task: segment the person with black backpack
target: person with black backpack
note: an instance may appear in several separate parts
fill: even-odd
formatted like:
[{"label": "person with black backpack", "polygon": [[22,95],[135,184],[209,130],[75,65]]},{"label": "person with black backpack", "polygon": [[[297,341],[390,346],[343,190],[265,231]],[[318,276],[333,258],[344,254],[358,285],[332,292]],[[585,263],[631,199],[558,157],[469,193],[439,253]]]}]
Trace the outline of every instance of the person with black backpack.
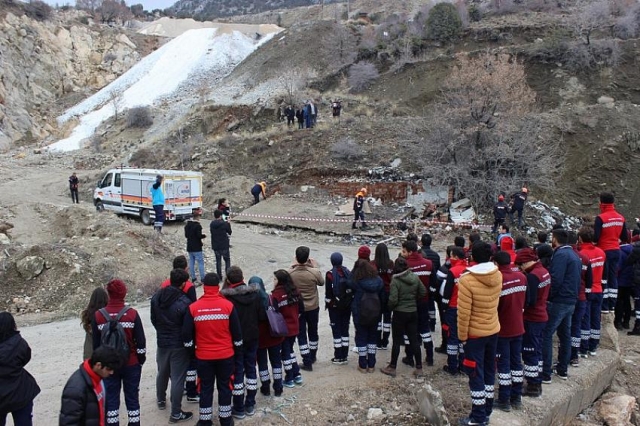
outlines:
[{"label": "person with black backpack", "polygon": [[351,315],[351,305],[353,298],[353,291],[348,287],[347,283],[351,276],[349,269],[343,266],[343,257],[341,253],[335,252],[330,257],[332,269],[325,274],[325,307],[329,312],[330,324],[333,336],[334,356],[330,361],[336,365],[344,365],[348,363],[349,334],[349,330]]},{"label": "person with black backpack", "polygon": [[141,318],[135,309],[125,305],[124,301],[127,293],[127,287],[121,279],[112,279],[106,285],[109,301],[106,307],[97,311],[92,323],[93,345],[94,350],[102,346],[112,347],[118,352],[123,360],[123,367],[114,372],[110,377],[104,379],[106,399],[107,424],[111,426],[119,426],[120,389],[124,389],[125,402],[127,409],[129,426],[140,426],[139,386],[141,377],[141,369],[146,360],[146,339]]},{"label": "person with black backpack", "polygon": [[358,369],[361,373],[373,373],[375,369],[378,338],[377,326],[381,316],[381,302],[383,295],[384,284],[377,271],[366,259],[358,259],[354,265],[351,278],[347,285],[354,290],[354,299],[352,303],[352,310],[355,327],[355,341],[359,356]]}]

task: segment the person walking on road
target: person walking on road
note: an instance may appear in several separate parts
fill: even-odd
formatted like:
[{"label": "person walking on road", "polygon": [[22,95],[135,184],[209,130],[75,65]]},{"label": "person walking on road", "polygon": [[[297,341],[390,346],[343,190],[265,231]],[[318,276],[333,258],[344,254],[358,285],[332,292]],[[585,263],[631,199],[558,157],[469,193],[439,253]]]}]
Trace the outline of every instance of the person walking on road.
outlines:
[{"label": "person walking on road", "polygon": [[226,221],[222,218],[222,211],[218,210],[214,210],[214,219],[210,224],[211,244],[215,255],[216,263],[216,271],[219,277],[222,277],[222,259],[224,259],[225,267],[225,275],[230,266],[230,238],[232,231],[230,223]]}]

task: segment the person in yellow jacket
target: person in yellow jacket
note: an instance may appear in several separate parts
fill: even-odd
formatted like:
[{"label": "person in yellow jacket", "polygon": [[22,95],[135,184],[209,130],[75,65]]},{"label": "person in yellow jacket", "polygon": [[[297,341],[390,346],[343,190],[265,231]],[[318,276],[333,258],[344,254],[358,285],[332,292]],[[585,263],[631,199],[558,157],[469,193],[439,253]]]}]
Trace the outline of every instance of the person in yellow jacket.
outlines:
[{"label": "person in yellow jacket", "polygon": [[491,246],[485,242],[479,241],[473,244],[472,253],[474,265],[467,268],[465,273],[460,277],[458,287],[458,313],[457,320],[459,341],[464,343],[464,351],[463,370],[469,377],[469,384],[472,402],[472,409],[469,417],[460,420],[458,424],[471,426],[478,425],[483,426],[487,425],[493,408],[495,373],[496,366],[495,361],[500,326],[498,316],[498,305],[502,287],[502,275],[496,265],[491,261],[492,251]]},{"label": "person in yellow jacket", "polygon": [[363,187],[355,196],[353,208],[354,214],[354,220],[352,225],[352,229],[356,229],[357,227],[356,225],[359,219],[362,222],[361,227],[363,229],[367,228],[367,224],[365,223],[364,208],[365,197],[367,194],[367,189]]},{"label": "person in yellow jacket", "polygon": [[258,203],[259,203],[260,199],[259,198],[260,194],[262,194],[263,199],[266,199],[266,182],[262,181],[262,182],[257,183],[252,187],[251,191],[250,191],[254,198],[254,205]]}]

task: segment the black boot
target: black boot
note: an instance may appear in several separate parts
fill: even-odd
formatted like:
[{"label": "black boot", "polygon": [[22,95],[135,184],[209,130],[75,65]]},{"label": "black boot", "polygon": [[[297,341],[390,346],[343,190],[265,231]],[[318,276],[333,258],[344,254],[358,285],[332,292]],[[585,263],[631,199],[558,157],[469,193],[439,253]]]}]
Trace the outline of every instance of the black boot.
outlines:
[{"label": "black boot", "polygon": [[626,334],[630,335],[636,335],[640,336],[640,320],[636,320],[633,329]]},{"label": "black boot", "polygon": [[527,383],[525,391],[523,393],[524,396],[531,397],[540,397],[542,394],[542,385],[539,383],[533,384],[535,383]]}]

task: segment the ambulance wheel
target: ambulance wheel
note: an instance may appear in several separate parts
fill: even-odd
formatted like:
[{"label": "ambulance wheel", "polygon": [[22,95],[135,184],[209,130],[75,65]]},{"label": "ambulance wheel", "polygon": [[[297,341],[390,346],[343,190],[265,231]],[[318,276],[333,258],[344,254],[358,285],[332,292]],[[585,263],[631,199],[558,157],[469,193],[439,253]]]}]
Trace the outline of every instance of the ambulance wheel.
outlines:
[{"label": "ambulance wheel", "polygon": [[146,209],[144,209],[143,211],[142,209],[140,216],[143,224],[148,226],[152,224],[152,218],[151,220],[150,210]]},{"label": "ambulance wheel", "polygon": [[97,201],[95,204],[95,206],[96,210],[100,212],[105,210],[103,209],[105,209],[103,204],[102,201]]}]

